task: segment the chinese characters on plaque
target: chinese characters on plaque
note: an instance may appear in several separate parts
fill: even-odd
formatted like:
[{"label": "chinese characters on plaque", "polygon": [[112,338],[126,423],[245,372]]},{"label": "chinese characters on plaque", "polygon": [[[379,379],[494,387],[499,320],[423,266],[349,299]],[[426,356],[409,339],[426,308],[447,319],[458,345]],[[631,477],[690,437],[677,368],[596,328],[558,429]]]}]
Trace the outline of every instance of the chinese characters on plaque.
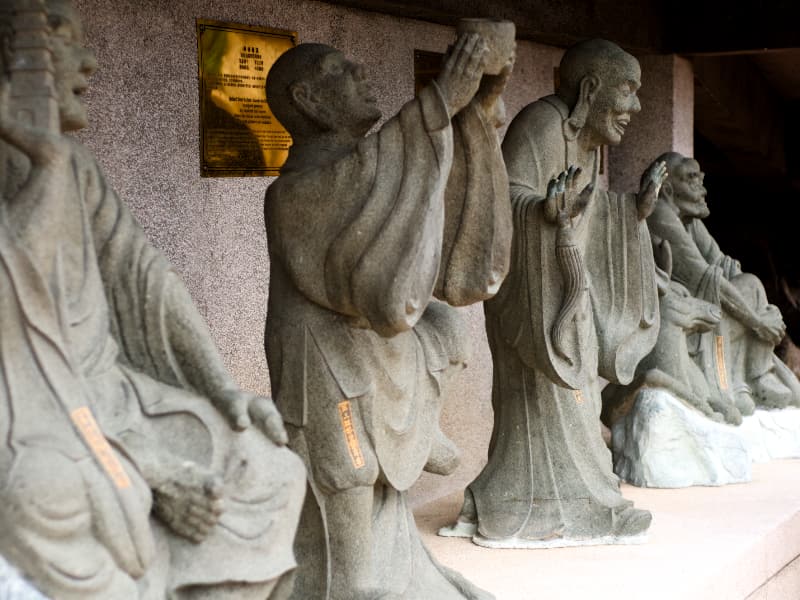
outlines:
[{"label": "chinese characters on plaque", "polygon": [[197,26],[200,91],[200,133],[201,175],[207,177],[276,175],[286,159],[292,138],[274,117],[269,108],[265,91],[266,76],[275,60],[284,52],[296,44],[297,36],[295,32],[198,19]]}]

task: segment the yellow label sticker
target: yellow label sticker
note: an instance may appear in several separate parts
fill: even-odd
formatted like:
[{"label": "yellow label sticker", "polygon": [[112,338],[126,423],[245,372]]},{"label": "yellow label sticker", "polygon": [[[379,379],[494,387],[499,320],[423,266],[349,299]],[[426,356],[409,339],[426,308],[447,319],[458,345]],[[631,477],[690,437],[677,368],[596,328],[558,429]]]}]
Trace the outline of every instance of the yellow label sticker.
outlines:
[{"label": "yellow label sticker", "polygon": [[354,427],[350,402],[346,400],[339,403],[338,407],[342,428],[352,463],[357,470],[365,466],[365,462],[356,431]]},{"label": "yellow label sticker", "polygon": [[715,340],[716,346],[716,362],[719,385],[722,390],[728,390],[728,383],[726,365],[725,359],[724,338],[723,336],[716,336]]},{"label": "yellow label sticker", "polygon": [[131,482],[121,463],[99,427],[92,413],[88,407],[84,406],[71,411],[70,416],[74,424],[99,462],[116,486],[120,489],[125,489],[131,487]]},{"label": "yellow label sticker", "polygon": [[573,394],[576,402],[577,404],[581,404],[584,402],[584,398],[583,394],[581,390],[573,390]]}]

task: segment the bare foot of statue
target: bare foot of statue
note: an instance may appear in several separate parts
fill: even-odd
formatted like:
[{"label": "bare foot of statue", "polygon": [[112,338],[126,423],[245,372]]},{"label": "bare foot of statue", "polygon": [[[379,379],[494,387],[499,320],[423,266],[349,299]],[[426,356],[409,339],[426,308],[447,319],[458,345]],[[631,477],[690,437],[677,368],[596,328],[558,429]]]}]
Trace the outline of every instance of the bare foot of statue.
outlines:
[{"label": "bare foot of statue", "polygon": [[164,479],[164,483],[153,489],[154,501],[154,513],[176,533],[195,543],[200,543],[206,538],[217,523],[223,511],[222,480],[210,471],[191,461],[185,461],[172,470]]},{"label": "bare foot of statue", "polygon": [[793,399],[791,391],[777,376],[773,371],[769,371],[749,383],[754,396],[758,404],[767,408],[775,408],[779,409],[786,408]]}]

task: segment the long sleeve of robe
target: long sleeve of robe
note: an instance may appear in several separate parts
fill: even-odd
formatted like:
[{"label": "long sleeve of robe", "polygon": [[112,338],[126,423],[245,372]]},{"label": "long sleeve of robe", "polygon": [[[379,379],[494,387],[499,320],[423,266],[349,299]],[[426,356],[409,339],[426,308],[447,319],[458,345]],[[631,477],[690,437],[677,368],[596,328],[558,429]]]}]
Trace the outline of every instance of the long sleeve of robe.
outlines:
[{"label": "long sleeve of robe", "polygon": [[646,224],[638,220],[634,194],[614,194],[597,189],[597,164],[593,180],[596,192],[583,215],[574,220],[574,231],[587,273],[599,348],[599,357],[585,355],[596,351],[587,346],[577,324],[572,324],[567,336],[572,364],[554,352],[551,333],[564,293],[563,277],[555,258],[557,227],[545,220],[543,201],[549,181],[574,163],[574,142],[566,140],[563,122],[567,117],[566,106],[553,96],[529,105],[513,122],[502,145],[508,170],[515,231],[510,274],[497,296],[488,303],[487,311],[496,315],[504,337],[517,350],[524,364],[544,371],[558,385],[579,389],[585,369],[599,359],[600,375],[611,381],[630,382],[637,363],[652,349],[658,330],[658,304],[650,239]]},{"label": "long sleeve of robe", "polygon": [[[425,89],[375,133],[363,139],[354,151],[321,167],[285,173],[269,187],[265,204],[266,221],[272,266],[267,350],[276,398],[287,422],[299,425],[305,423],[307,382],[292,361],[305,361],[307,338],[300,330],[308,328],[347,397],[357,397],[370,386],[370,378],[357,353],[343,350],[352,335],[351,324],[390,337],[415,327],[435,296],[457,306],[491,297],[506,274],[511,233],[511,217],[506,195],[507,181],[496,134],[474,102],[452,120],[435,84]],[[428,367],[443,368],[448,364],[447,356],[429,356]]]}]

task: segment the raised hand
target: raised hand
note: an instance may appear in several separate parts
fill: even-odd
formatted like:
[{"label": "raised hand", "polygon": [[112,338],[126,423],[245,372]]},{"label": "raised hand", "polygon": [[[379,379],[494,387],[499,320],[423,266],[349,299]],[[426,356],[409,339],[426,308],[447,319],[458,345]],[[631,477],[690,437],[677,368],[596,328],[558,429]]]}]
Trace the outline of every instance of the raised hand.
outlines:
[{"label": "raised hand", "polygon": [[661,161],[653,164],[647,170],[642,178],[640,190],[637,196],[637,201],[638,215],[640,220],[646,219],[653,211],[656,205],[662,184],[667,177],[667,170],[665,162]]},{"label": "raised hand", "polygon": [[483,73],[488,47],[483,39],[477,34],[462,34],[447,57],[443,68],[436,80],[444,98],[451,116],[457,113],[470,102],[478,90]]},{"label": "raised hand", "polygon": [[577,183],[582,170],[578,167],[570,166],[568,170],[561,173],[549,182],[545,199],[545,217],[548,222],[566,226],[569,220],[581,214],[585,209],[592,197],[594,189],[592,184],[587,184],[578,194]]},{"label": "raised hand", "polygon": [[270,440],[277,445],[282,446],[288,442],[288,437],[284,427],[282,419],[272,400],[267,398],[238,389],[226,389],[214,402],[217,407],[228,419],[233,429],[241,431],[255,423]]}]

